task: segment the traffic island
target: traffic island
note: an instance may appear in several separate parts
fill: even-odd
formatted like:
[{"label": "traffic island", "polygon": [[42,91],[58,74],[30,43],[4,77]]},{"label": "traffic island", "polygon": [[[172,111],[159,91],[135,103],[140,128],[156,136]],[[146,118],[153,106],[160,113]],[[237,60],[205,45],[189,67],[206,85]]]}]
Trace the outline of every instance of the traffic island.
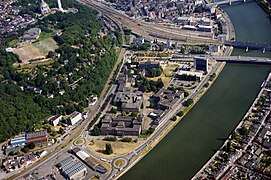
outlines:
[{"label": "traffic island", "polygon": [[120,169],[126,166],[127,164],[127,160],[123,158],[119,158],[115,160],[114,160],[113,164],[115,168]]},{"label": "traffic island", "polygon": [[84,144],[85,144],[85,140],[81,138],[77,139],[76,139],[73,144],[76,146],[80,146]]}]

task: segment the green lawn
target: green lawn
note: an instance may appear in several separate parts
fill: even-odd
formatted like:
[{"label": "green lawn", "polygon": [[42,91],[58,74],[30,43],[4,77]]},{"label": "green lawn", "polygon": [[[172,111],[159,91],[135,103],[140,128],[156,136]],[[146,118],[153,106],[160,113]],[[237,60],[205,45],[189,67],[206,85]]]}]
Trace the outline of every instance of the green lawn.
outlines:
[{"label": "green lawn", "polygon": [[48,33],[44,32],[41,32],[41,33],[37,41],[37,42],[40,41],[44,40],[48,38],[50,38],[54,36],[54,33],[52,32]]},{"label": "green lawn", "polygon": [[13,40],[9,42],[8,41],[8,46],[11,47],[13,47],[18,41],[19,40],[15,39]]},{"label": "green lawn", "polygon": [[[41,54],[45,56],[47,55],[49,51],[53,51],[58,48],[58,46],[56,42],[50,37],[48,37],[46,38],[33,43],[32,45],[37,48],[38,48]],[[46,36],[41,37],[43,38]]]}]

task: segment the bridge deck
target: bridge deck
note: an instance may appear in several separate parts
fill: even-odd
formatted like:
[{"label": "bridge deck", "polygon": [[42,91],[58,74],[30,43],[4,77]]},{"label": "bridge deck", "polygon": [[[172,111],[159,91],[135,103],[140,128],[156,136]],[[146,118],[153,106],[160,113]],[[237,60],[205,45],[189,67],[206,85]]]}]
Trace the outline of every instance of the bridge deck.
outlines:
[{"label": "bridge deck", "polygon": [[257,57],[240,56],[213,56],[212,58],[218,61],[232,62],[241,63],[248,63],[265,64],[271,64],[271,58]]}]

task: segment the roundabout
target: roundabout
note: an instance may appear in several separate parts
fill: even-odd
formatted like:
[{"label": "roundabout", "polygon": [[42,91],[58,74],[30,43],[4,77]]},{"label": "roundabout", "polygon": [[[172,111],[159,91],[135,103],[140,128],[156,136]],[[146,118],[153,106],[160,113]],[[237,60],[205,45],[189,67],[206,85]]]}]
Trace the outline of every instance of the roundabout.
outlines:
[{"label": "roundabout", "polygon": [[74,140],[73,144],[76,146],[83,146],[81,145],[85,144],[86,140],[85,142],[85,139],[81,138],[77,138],[79,139]]},{"label": "roundabout", "polygon": [[118,158],[113,161],[113,165],[116,169],[120,169],[124,167],[128,164],[127,160],[123,158]]}]

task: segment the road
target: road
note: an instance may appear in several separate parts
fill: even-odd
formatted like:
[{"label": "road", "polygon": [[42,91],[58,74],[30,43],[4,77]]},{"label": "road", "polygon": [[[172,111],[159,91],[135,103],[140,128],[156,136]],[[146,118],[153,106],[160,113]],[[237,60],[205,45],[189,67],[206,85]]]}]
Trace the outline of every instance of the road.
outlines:
[{"label": "road", "polygon": [[271,64],[271,58],[259,57],[242,56],[210,56],[214,59],[218,61],[234,62],[243,63],[241,62],[246,63],[258,63]]},{"label": "road", "polygon": [[[57,146],[54,151],[50,153],[46,156],[37,162],[23,170],[19,173],[10,177],[10,179],[15,179],[20,177],[28,173],[41,166],[52,158],[56,157],[69,148],[69,144],[80,135],[82,135],[88,125],[91,121],[97,114],[100,110],[101,106],[105,101],[105,99],[110,92],[111,94],[111,89],[109,89],[111,80],[116,70],[118,65],[122,60],[126,50],[125,48],[122,48],[117,61],[114,66],[112,71],[99,98],[86,120],[74,130],[61,142]],[[151,26],[148,24],[143,23],[139,26],[137,21],[129,19],[125,16],[125,17],[121,16],[125,21],[117,21],[116,18],[119,18],[119,13],[117,13],[110,8],[103,5],[99,5],[95,4],[90,0],[81,0],[79,1],[95,8],[103,13],[109,13],[106,16],[116,22],[121,29],[123,45],[125,43],[124,34],[121,24],[126,25],[127,21],[133,26],[137,29],[143,30],[143,32],[152,33],[161,33],[162,36],[166,35],[168,39],[172,36],[173,37],[177,36],[182,43],[184,39],[187,39],[187,36],[183,34],[183,32],[174,30],[170,28],[165,29],[165,27],[155,25]],[[162,123],[158,126],[157,130],[153,133],[145,143],[140,146],[133,152],[127,154],[124,158],[129,162],[134,156],[140,152],[145,148],[158,137],[161,132],[167,127],[170,122],[169,119],[181,109],[179,108],[183,108],[181,103],[180,103],[175,107],[168,113],[164,117]],[[193,98],[200,93],[208,79],[211,73],[215,71],[220,63],[217,63],[210,74],[203,80],[194,92],[187,98]],[[211,40],[207,40],[203,38],[197,38],[193,39],[201,43],[218,43]],[[113,168],[109,176],[109,179],[115,175],[117,170]],[[124,168],[129,169],[130,162]],[[110,160],[113,164],[114,159]],[[181,36],[177,33],[182,33]],[[96,156],[92,154],[94,157]],[[193,37],[189,36],[191,38]]]},{"label": "road", "polygon": [[[183,100],[179,100],[169,112],[162,118],[161,122],[154,132],[145,142],[138,147],[132,152],[110,159],[111,165],[113,169],[112,170],[108,177],[108,179],[110,179],[115,178],[117,174],[119,171],[119,169],[115,168],[113,162],[114,164],[114,161],[120,158],[121,158],[125,159],[128,163],[121,169],[125,171],[123,171],[122,174],[129,170],[136,162],[140,160],[143,156],[140,157],[134,162],[131,161],[135,156],[141,152],[146,148],[154,141],[158,138],[165,129],[171,123],[170,119],[180,111],[180,109],[184,109],[184,107],[181,102]],[[197,87],[194,92],[187,97],[187,99],[192,98],[194,98],[203,90],[204,86],[208,81],[211,75],[218,70],[218,68],[224,63],[219,62],[215,64],[215,65],[211,71],[201,82]],[[98,159],[97,155],[93,155],[96,153],[92,153],[92,155],[96,156]]]},{"label": "road", "polygon": [[[114,74],[117,69],[119,62],[120,64],[126,51],[126,49],[122,48],[120,52],[119,56],[111,72],[111,73],[106,82],[103,90],[99,98],[96,103],[93,107],[93,109],[89,114],[85,121],[74,130],[60,143],[58,145],[53,152],[50,153],[46,156],[20,172],[8,178],[11,179],[16,179],[32,171],[43,164],[47,161],[61,154],[66,147],[67,146],[82,133],[91,121],[97,114],[100,110],[101,105],[103,104],[105,99],[107,96],[107,92],[109,91],[110,85],[111,80]],[[121,27],[120,28],[122,35],[122,39],[123,45],[125,42],[125,36],[123,31]]]}]

